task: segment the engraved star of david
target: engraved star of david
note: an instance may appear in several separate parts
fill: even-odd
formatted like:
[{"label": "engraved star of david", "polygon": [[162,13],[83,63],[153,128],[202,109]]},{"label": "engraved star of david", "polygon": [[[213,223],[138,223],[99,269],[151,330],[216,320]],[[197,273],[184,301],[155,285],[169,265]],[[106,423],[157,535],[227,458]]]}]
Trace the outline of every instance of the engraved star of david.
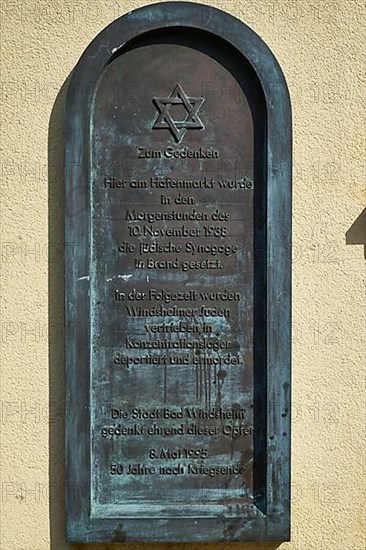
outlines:
[{"label": "engraved star of david", "polygon": [[[152,129],[169,129],[177,144],[181,142],[188,129],[204,129],[204,126],[198,114],[198,112],[204,101],[204,97],[188,97],[179,83],[178,83],[168,98],[160,98],[154,97],[153,101],[159,113]],[[184,120],[174,120],[174,106],[183,106],[186,112]]]}]

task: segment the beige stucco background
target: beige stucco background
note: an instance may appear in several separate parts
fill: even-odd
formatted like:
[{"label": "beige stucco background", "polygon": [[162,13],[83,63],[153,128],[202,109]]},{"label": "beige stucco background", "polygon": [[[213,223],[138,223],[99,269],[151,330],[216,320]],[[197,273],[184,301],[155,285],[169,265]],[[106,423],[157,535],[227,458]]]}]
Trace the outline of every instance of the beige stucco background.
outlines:
[{"label": "beige stucco background", "polygon": [[[294,123],[293,316],[292,542],[281,545],[282,550],[362,550],[365,546],[365,389],[364,378],[365,356],[365,187],[365,5],[363,0],[213,0],[209,3],[233,14],[252,27],[271,48],[283,68],[291,93]],[[105,0],[2,0],[1,5],[1,93],[3,108],[2,122],[1,199],[1,342],[1,550],[58,550],[83,548],[79,545],[69,546],[64,542],[63,485],[63,233],[62,130],[61,119],[64,90],[53,109],[58,93],[89,41],[112,20],[146,2]],[[273,549],[274,544],[212,544],[212,549]],[[206,548],[210,545],[161,545],[144,546],[159,549]],[[116,548],[135,549],[144,547],[137,544],[112,545]],[[104,544],[92,546],[96,550],[111,548]]]}]

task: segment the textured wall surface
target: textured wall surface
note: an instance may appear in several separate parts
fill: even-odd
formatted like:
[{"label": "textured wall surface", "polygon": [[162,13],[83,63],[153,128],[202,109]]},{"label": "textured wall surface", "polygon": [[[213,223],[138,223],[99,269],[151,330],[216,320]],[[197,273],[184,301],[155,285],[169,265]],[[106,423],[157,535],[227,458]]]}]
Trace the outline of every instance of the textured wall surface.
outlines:
[{"label": "textured wall surface", "polygon": [[[365,5],[363,0],[211,0],[211,5],[224,9],[251,26],[272,49],[284,71],[291,94],[294,120],[293,347],[292,517],[292,542],[281,545],[282,550],[362,550],[365,546],[364,510],[365,506],[365,390],[364,379],[365,351],[365,106]],[[84,547],[64,543],[63,490],[63,231],[62,128],[63,84],[87,45],[110,21],[144,3],[135,1],[3,0],[1,4],[1,99],[3,106],[1,137],[1,271],[1,442],[2,446],[1,489],[1,550],[63,550]],[[273,544],[211,544],[212,548],[274,549]],[[205,548],[209,545],[155,545],[147,545],[157,549]],[[128,550],[144,547],[138,544],[120,545]],[[96,550],[120,546],[92,545]]]}]

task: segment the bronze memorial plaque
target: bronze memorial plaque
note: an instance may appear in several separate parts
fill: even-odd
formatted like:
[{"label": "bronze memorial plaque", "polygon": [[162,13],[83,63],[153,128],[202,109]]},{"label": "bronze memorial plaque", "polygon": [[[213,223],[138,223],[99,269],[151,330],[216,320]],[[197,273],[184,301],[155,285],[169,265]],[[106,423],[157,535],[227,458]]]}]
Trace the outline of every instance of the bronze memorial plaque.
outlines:
[{"label": "bronze memorial plaque", "polygon": [[243,23],[220,11],[200,5],[176,2],[148,6],[116,20],[92,42],[77,66],[69,84],[66,145],[66,241],[76,244],[77,255],[66,263],[66,321],[75,328],[67,333],[67,536],[69,541],[185,541],[288,540],[289,530],[290,246],[291,119],[287,90],[279,66],[263,42]]}]

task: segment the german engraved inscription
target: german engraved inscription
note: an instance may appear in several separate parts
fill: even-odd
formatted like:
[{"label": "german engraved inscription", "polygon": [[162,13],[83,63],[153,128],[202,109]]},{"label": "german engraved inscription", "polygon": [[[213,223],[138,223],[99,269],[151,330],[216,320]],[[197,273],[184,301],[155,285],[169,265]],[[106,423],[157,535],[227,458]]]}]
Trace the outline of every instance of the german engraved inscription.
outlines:
[{"label": "german engraved inscription", "polygon": [[[200,513],[211,515],[222,507],[228,513],[239,513],[234,503],[249,504],[253,497],[253,219],[253,138],[252,115],[244,92],[229,71],[204,53],[179,45],[167,44],[137,48],[114,60],[101,78],[96,95],[93,117],[93,266],[92,308],[94,317],[92,340],[92,516],[128,515],[140,506],[161,517],[184,513],[195,517],[200,502]],[[147,86],[138,85],[130,95],[124,84],[138,62]],[[173,58],[168,74],[160,69]]]},{"label": "german engraved inscription", "polygon": [[291,111],[288,91],[280,66],[264,42],[243,22],[214,8],[197,3],[168,1],[133,10],[110,24],[89,44],[70,77],[66,102],[65,133],[65,243],[72,243],[75,254],[65,254],[66,472],[66,537],[68,542],[144,542],[284,541],[290,538],[291,258]]}]

